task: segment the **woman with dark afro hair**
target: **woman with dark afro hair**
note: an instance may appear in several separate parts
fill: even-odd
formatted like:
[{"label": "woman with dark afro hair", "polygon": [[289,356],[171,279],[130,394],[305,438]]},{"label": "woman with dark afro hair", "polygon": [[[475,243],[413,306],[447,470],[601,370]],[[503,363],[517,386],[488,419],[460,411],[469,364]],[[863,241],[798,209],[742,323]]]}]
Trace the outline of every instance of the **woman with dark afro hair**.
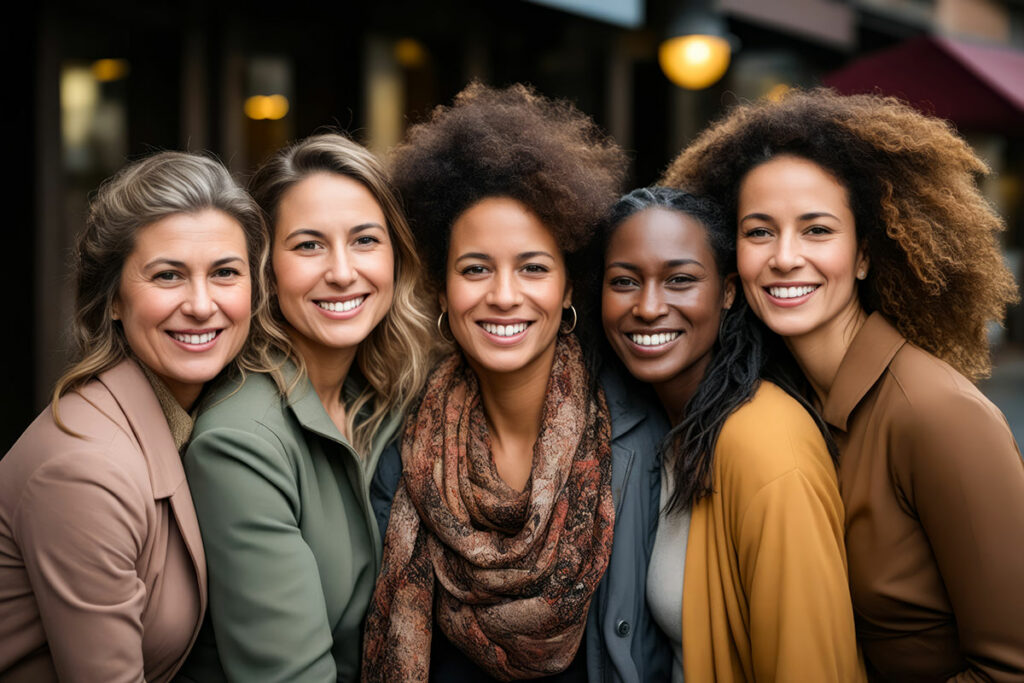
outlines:
[{"label": "woman with dark afro hair", "polygon": [[665,183],[718,197],[737,218],[737,265],[746,298],[755,314],[782,340],[776,363],[794,363],[837,441],[851,590],[860,640],[871,681],[1024,681],[1024,464],[1003,415],[970,382],[990,370],[985,324],[1001,318],[1017,291],[1002,262],[996,237],[1003,224],[978,190],[976,179],[988,170],[946,122],[925,116],[896,100],[874,96],[841,96],[824,89],[741,106],[703,133],[668,169]]},{"label": "woman with dark afro hair", "polygon": [[420,404],[407,423],[400,451],[384,455],[373,484],[379,524],[386,529],[383,564],[366,625],[362,678],[368,681],[476,681],[544,678],[553,681],[609,680],[638,682],[666,680],[671,654],[644,604],[645,574],[657,520],[657,445],[668,428],[660,409],[628,393],[620,377],[598,374],[583,328],[600,329],[573,305],[574,293],[583,293],[583,249],[618,192],[626,163],[623,153],[572,105],[547,99],[520,85],[498,90],[474,83],[412,131],[393,157],[393,173],[438,295],[437,334],[452,350],[432,373]]}]

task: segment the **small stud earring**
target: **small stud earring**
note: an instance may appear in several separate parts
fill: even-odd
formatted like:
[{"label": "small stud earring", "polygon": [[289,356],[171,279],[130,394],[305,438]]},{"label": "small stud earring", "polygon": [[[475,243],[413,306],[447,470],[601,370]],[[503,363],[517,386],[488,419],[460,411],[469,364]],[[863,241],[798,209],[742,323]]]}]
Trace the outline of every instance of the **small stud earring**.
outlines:
[{"label": "small stud earring", "polygon": [[857,273],[856,278],[859,280],[864,280],[866,277],[866,271],[862,270]]}]

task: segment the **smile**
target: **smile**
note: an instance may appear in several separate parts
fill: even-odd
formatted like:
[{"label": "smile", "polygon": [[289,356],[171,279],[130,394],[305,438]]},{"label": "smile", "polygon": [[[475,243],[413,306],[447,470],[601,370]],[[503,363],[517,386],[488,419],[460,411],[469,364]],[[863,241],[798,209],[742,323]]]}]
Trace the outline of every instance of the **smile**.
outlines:
[{"label": "smile", "polygon": [[346,312],[361,306],[367,296],[363,295],[358,297],[344,301],[315,301],[314,303],[319,307],[324,310],[332,312]]},{"label": "smile", "polygon": [[804,285],[800,286],[792,286],[788,287],[772,286],[766,288],[770,295],[776,298],[785,299],[797,298],[809,294],[817,289],[820,285]]},{"label": "smile", "polygon": [[174,332],[168,332],[169,335],[178,342],[189,345],[202,345],[210,342],[220,334],[220,330],[214,330],[197,334],[193,334]]},{"label": "smile", "polygon": [[674,332],[667,332],[651,334],[637,334],[627,333],[627,337],[635,344],[640,346],[651,347],[663,345],[675,340],[680,334],[677,330]]},{"label": "smile", "polygon": [[484,322],[479,322],[480,326],[488,333],[500,337],[510,337],[524,332],[530,324],[529,322],[521,322],[509,324],[499,324]]}]

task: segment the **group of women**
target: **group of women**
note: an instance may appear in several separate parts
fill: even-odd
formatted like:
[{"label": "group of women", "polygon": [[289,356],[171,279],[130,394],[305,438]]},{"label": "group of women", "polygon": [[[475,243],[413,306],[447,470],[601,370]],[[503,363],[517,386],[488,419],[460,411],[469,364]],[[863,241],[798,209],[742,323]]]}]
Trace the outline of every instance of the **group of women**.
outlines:
[{"label": "group of women", "polygon": [[996,243],[1002,224],[975,185],[987,169],[948,125],[890,99],[809,91],[736,107],[679,155],[660,184],[619,196],[627,157],[580,111],[519,85],[495,90],[475,83],[412,130],[385,165],[340,134],[319,134],[283,149],[256,172],[246,194],[216,160],[167,151],[129,165],[99,189],[76,247],[75,362],[58,382],[51,403],[0,462],[0,681],[82,680],[431,681],[1024,681],[1024,464],[1003,416],[971,383],[989,370],[986,328],[1017,295]]}]

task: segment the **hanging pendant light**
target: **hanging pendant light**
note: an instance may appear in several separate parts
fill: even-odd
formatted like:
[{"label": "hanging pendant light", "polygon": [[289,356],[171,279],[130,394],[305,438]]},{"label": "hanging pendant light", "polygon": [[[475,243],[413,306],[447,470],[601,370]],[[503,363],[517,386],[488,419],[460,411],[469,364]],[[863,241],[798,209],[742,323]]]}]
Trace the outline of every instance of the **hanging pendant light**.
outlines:
[{"label": "hanging pendant light", "polygon": [[727,70],[736,41],[727,31],[721,18],[713,12],[705,2],[690,2],[678,14],[670,24],[666,39],[659,47],[659,63],[666,76],[675,84],[690,90],[698,90],[706,88],[718,81]]}]

